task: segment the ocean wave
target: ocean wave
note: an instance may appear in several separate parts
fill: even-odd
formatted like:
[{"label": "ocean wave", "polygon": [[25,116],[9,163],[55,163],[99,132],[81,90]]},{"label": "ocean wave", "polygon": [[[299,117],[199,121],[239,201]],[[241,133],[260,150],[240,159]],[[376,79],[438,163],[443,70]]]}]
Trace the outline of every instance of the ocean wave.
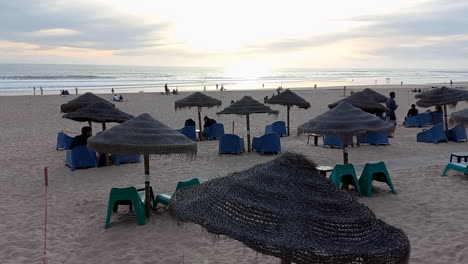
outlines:
[{"label": "ocean wave", "polygon": [[103,76],[87,75],[38,75],[34,76],[30,75],[28,76],[0,76],[0,79],[7,80],[67,80],[65,79],[72,80],[78,80],[89,79],[93,80],[100,79],[117,79],[114,77]]}]

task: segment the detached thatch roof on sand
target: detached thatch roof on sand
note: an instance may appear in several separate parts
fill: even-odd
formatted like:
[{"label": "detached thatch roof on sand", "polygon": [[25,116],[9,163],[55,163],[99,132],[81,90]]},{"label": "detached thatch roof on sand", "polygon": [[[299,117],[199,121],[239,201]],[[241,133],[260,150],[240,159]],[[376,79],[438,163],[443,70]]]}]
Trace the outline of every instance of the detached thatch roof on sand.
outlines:
[{"label": "detached thatch roof on sand", "polygon": [[369,88],[367,88],[362,91],[362,93],[363,93],[374,99],[376,102],[381,103],[385,103],[388,99],[389,98]]},{"label": "detached thatch roof on sand", "polygon": [[226,114],[249,115],[247,114],[261,113],[274,114],[276,115],[280,112],[276,110],[273,110],[269,107],[253,99],[252,97],[248,96],[244,96],[242,99],[232,104],[221,111],[217,113],[217,115]]},{"label": "detached thatch roof on sand", "polygon": [[291,91],[287,88],[285,91],[277,95],[272,96],[271,98],[267,100],[268,105],[269,104],[275,104],[291,106],[297,106],[300,108],[306,109],[310,108],[310,103],[295,93]]},{"label": "detached thatch roof on sand", "polygon": [[340,103],[344,101],[349,103],[356,107],[361,109],[366,112],[376,114],[381,114],[389,111],[389,109],[381,104],[376,102],[374,99],[367,95],[362,92],[358,92],[334,103],[327,105],[330,109],[335,107],[336,106]]},{"label": "detached thatch roof on sand", "polygon": [[400,263],[407,263],[410,255],[410,243],[404,232],[376,218],[370,209],[354,200],[350,195],[337,189],[330,180],[320,175],[316,169],[316,165],[301,154],[285,153],[276,159],[249,169],[232,173],[226,176],[208,181],[198,186],[185,188],[176,191],[171,200],[170,205],[179,221],[197,223],[213,234],[224,235],[237,240],[260,253],[270,255],[296,263],[371,263],[375,264]]},{"label": "detached thatch roof on sand", "polygon": [[358,134],[368,131],[371,132],[386,132],[394,128],[394,124],[385,121],[354,106],[347,102],[342,102],[335,107],[303,124],[298,127],[298,134],[307,133],[312,133],[328,135],[344,136]]},{"label": "detached thatch roof on sand", "polygon": [[197,147],[196,143],[177,131],[167,126],[146,113],[144,113],[128,121],[97,134],[89,139],[87,144],[89,149],[104,153],[121,154],[182,154],[192,156],[196,155],[197,151]]},{"label": "detached thatch roof on sand", "polygon": [[98,102],[104,102],[113,106],[115,106],[113,104],[102,98],[97,96],[90,92],[88,92],[72,100],[65,104],[61,104],[61,112],[66,113],[74,112],[75,111],[81,108],[89,106]]},{"label": "detached thatch roof on sand", "polygon": [[122,123],[135,117],[122,111],[121,111],[108,103],[100,102],[95,103],[95,104],[82,108],[70,113],[66,114],[62,117],[81,122],[89,121],[103,123],[113,122]]},{"label": "detached thatch roof on sand", "polygon": [[179,109],[187,107],[191,108],[192,107],[208,107],[208,108],[216,106],[220,106],[222,103],[221,101],[215,98],[211,97],[199,92],[195,92],[195,93],[179,100],[175,101],[175,106],[176,110]]},{"label": "detached thatch roof on sand", "polygon": [[420,99],[416,103],[417,106],[422,107],[429,107],[437,105],[454,105],[460,101],[468,100],[468,91],[460,89],[456,89],[452,88],[442,87],[443,88],[438,88],[430,90],[426,92],[416,95],[415,98]]}]

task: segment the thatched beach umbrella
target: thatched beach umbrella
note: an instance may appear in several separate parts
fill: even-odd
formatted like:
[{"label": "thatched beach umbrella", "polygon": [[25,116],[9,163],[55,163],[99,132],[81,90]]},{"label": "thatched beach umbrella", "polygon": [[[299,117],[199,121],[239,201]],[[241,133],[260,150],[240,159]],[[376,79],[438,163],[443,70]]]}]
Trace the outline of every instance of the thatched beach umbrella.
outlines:
[{"label": "thatched beach umbrella", "polygon": [[385,103],[389,98],[369,88],[367,88],[362,91],[362,93],[363,93],[374,99],[376,102],[381,103]]},{"label": "thatched beach umbrella", "polygon": [[[212,97],[211,97],[199,92],[197,92],[193,94],[179,100],[175,101],[175,110],[187,107],[189,108],[193,107],[197,107],[198,111],[198,116],[200,134],[203,130],[202,131],[201,116],[201,108],[204,107],[210,108],[216,106],[220,107],[219,106],[223,103],[221,101]],[[200,139],[201,141],[201,136]]]},{"label": "thatched beach umbrella", "polygon": [[91,122],[95,122],[102,123],[103,130],[107,129],[105,123],[113,122],[122,123],[135,117],[122,111],[121,111],[108,103],[100,102],[95,103],[95,104],[82,108],[70,113],[65,114],[62,118],[67,118],[75,121],[84,122],[86,121]]},{"label": "thatched beach umbrella", "polygon": [[382,114],[389,111],[389,109],[381,104],[376,102],[373,98],[367,95],[362,92],[356,92],[354,94],[334,103],[327,105],[331,109],[335,107],[340,103],[344,101],[349,103],[356,107],[361,109],[366,112],[374,114]]},{"label": "thatched beach umbrella", "polygon": [[247,136],[248,152],[251,152],[250,137],[250,121],[249,116],[250,114],[261,113],[273,114],[278,115],[279,111],[273,110],[269,107],[255,100],[249,96],[244,96],[242,99],[232,104],[216,114],[218,115],[227,114],[246,115]]},{"label": "thatched beach umbrella", "polygon": [[248,247],[260,253],[274,256],[282,259],[282,263],[320,263],[337,264],[352,263],[385,264],[408,263],[410,255],[410,242],[404,232],[378,219],[370,209],[354,200],[348,193],[338,190],[331,181],[324,177],[315,169],[316,165],[301,154],[285,153],[276,159],[249,169],[229,174],[224,177],[213,179],[197,186],[177,190],[172,197],[169,206],[175,213],[178,220],[182,222],[192,222],[200,225],[209,232],[218,235],[225,235],[241,242]]},{"label": "thatched beach umbrella", "polygon": [[98,152],[129,155],[143,154],[144,158],[146,203],[146,215],[150,216],[150,189],[149,154],[167,155],[172,154],[186,155],[192,157],[196,155],[197,151],[197,147],[196,143],[180,133],[157,120],[154,119],[150,114],[144,113],[130,120],[102,132],[88,139],[87,145],[90,150],[94,150]]},{"label": "thatched beach umbrella", "polygon": [[66,113],[68,113],[73,112],[79,109],[93,104],[99,102],[104,102],[110,105],[114,106],[113,104],[102,98],[97,96],[90,92],[88,92],[72,100],[65,104],[61,104],[61,112]]},{"label": "thatched beach umbrella", "polygon": [[392,123],[384,121],[377,116],[367,113],[360,109],[355,107],[347,102],[342,102],[337,106],[303,124],[298,127],[298,135],[304,133],[313,133],[327,135],[335,135],[341,137],[344,143],[343,156],[344,164],[348,163],[347,143],[349,137],[362,134],[366,132],[387,132],[393,129],[394,125]]},{"label": "thatched beach umbrella", "polygon": [[443,87],[441,88],[437,88],[417,95],[414,97],[421,100],[416,101],[416,105],[420,107],[443,106],[446,133],[448,133],[448,126],[447,109],[446,105],[456,105],[460,101],[468,101],[468,91],[458,89]]},{"label": "thatched beach umbrella", "polygon": [[455,124],[453,123],[468,125],[468,108],[454,112],[451,113],[450,122],[450,123]]},{"label": "thatched beach umbrella", "polygon": [[297,106],[300,108],[306,109],[310,108],[310,103],[304,100],[304,99],[288,89],[285,90],[285,91],[277,95],[273,96],[269,99],[267,101],[268,104],[278,104],[287,106],[287,127],[288,135],[290,135],[290,107],[293,106]]}]

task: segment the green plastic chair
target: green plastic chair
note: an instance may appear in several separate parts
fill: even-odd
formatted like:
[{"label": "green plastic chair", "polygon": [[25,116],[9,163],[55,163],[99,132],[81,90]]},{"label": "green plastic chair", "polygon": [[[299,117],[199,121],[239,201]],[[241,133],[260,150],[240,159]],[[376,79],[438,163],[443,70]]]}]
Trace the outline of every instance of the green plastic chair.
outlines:
[{"label": "green plastic chair", "polygon": [[[158,194],[156,197],[153,208],[156,209],[158,204],[162,204],[166,206],[168,206],[171,198],[174,193],[175,192],[168,192],[170,193],[166,193]],[[177,185],[176,190],[177,190],[188,187],[195,186],[200,184],[200,182],[198,178],[193,178],[193,179],[186,181],[180,181]]]},{"label": "green plastic chair", "polygon": [[115,213],[118,209],[118,205],[130,205],[130,211],[132,208],[132,204],[135,210],[139,225],[145,225],[145,220],[144,191],[142,196],[138,193],[136,188],[132,186],[127,188],[112,188],[109,197],[108,208],[105,226],[106,229],[110,227],[110,221],[113,210]]},{"label": "green plastic chair", "polygon": [[442,174],[442,176],[447,176],[447,172],[450,170],[453,170],[465,173],[466,174],[468,174],[468,163],[466,162],[462,163],[448,163],[445,168]]},{"label": "green plastic chair", "polygon": [[355,170],[353,164],[346,164],[342,165],[340,164],[336,164],[329,178],[335,184],[336,188],[341,189],[347,189],[350,184],[354,186],[358,192],[359,196],[361,196],[360,185],[359,187],[358,181]]},{"label": "green plastic chair", "polygon": [[375,180],[375,181],[384,182],[388,184],[393,194],[397,194],[394,188],[389,174],[385,164],[383,161],[376,163],[366,163],[363,171],[359,180],[359,184],[361,189],[365,196],[370,197],[372,196],[372,181]]}]

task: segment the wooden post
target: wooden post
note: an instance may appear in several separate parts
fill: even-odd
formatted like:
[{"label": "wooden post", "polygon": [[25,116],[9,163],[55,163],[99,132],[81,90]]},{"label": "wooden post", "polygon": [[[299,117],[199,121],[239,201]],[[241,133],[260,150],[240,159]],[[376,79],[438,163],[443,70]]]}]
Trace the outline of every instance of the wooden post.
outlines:
[{"label": "wooden post", "polygon": [[198,113],[199,129],[199,140],[202,141],[203,139],[203,132],[201,122],[201,107],[198,107]]},{"label": "wooden post", "polygon": [[287,105],[287,131],[289,137],[290,134],[290,105]]},{"label": "wooden post", "polygon": [[88,121],[89,126],[92,130],[92,122],[90,121]]},{"label": "wooden post", "polygon": [[44,167],[44,174],[45,186],[48,186],[48,167]]},{"label": "wooden post", "polygon": [[249,114],[247,114],[246,117],[247,133],[247,140],[248,148],[248,152],[251,152],[250,136],[250,125]]},{"label": "wooden post", "polygon": [[106,126],[105,122],[102,122],[102,129],[103,131],[106,130]]},{"label": "wooden post", "polygon": [[445,132],[448,137],[448,124],[447,115],[448,117],[447,112],[447,108],[445,104],[443,109],[444,111],[444,116],[445,128]]},{"label": "wooden post", "polygon": [[234,124],[235,125],[234,121],[233,120],[232,123],[232,134],[235,134]]},{"label": "wooden post", "polygon": [[145,180],[145,211],[146,217],[149,217],[151,214],[151,210],[150,191],[150,180],[149,161],[149,154],[144,154],[144,160]]}]

